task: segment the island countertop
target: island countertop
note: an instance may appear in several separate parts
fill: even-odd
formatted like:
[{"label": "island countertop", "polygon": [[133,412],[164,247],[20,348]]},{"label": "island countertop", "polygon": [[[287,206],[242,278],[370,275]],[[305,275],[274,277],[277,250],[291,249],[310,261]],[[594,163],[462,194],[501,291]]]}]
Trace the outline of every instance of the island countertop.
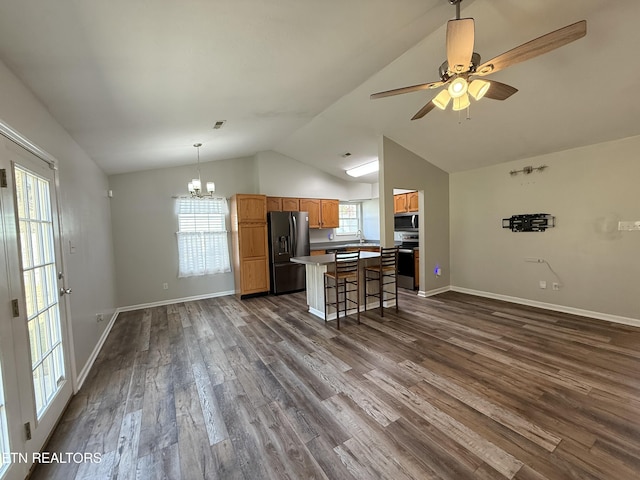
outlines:
[{"label": "island countertop", "polygon": [[[318,255],[295,257],[291,258],[290,261],[296,263],[308,265],[326,265],[334,263],[335,259],[335,254],[325,254],[323,255]],[[375,252],[362,251],[360,254],[360,259],[376,258],[380,256],[380,252]]]}]

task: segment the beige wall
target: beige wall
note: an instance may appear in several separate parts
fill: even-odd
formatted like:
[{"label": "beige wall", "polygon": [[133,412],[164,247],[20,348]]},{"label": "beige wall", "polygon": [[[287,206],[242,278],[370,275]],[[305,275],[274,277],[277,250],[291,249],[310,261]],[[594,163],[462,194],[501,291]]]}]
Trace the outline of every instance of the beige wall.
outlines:
[{"label": "beige wall", "polygon": [[286,196],[306,198],[335,198],[341,200],[364,199],[373,198],[371,184],[342,180],[309,165],[273,151],[265,151],[255,155],[260,193],[272,196]]},{"label": "beige wall", "polygon": [[[187,183],[198,174],[194,165],[115,175],[108,178],[113,194],[111,204],[116,266],[118,305],[124,307],[198,296],[234,292],[233,273],[229,273],[196,277],[178,278],[178,257],[176,236],[177,228],[177,217],[175,213],[175,196],[187,194]],[[201,176],[203,183],[209,180],[216,182],[216,195],[228,198],[237,193],[257,193],[257,183],[255,173],[255,160],[251,157],[201,163]],[[168,283],[169,288],[164,291],[162,283]],[[226,227],[230,229],[229,218]]]},{"label": "beige wall", "polygon": [[[380,171],[380,238],[383,245],[393,245],[394,216],[393,201],[393,189],[419,190],[420,194],[420,291],[427,292],[446,287],[450,285],[449,250],[449,174],[386,137],[381,137],[379,147]],[[432,273],[437,265],[441,268],[442,274],[439,278]]]},{"label": "beige wall", "polygon": [[[111,216],[107,193],[107,176],[80,148],[62,127],[28,89],[0,62],[0,120],[58,160],[63,252],[66,268],[67,284],[74,290],[70,298],[70,317],[73,336],[76,369],[78,373],[82,372],[116,308],[114,260],[111,235]],[[96,322],[96,313],[102,313],[106,320],[100,324]],[[75,253],[70,253],[69,244],[75,246]]]},{"label": "beige wall", "polygon": [[[640,296],[637,291],[640,280],[640,232],[621,232],[616,229],[618,220],[640,220],[640,192],[638,188],[640,136],[451,175],[451,234],[452,286],[623,317],[640,319]],[[522,213],[549,213],[556,217],[557,226],[542,233],[513,233],[501,227],[501,219]],[[509,172],[529,165],[534,166],[549,165],[545,171],[526,175],[510,176]],[[553,274],[546,264],[524,262],[525,257],[544,258],[558,275]],[[553,291],[551,287],[559,278],[562,285],[560,291]],[[539,288],[539,280],[546,280],[548,288],[543,290]]]}]

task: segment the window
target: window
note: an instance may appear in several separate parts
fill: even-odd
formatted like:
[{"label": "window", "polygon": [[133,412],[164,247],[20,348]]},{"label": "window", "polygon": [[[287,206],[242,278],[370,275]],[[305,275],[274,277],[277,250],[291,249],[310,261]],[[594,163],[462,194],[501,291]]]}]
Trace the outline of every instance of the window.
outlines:
[{"label": "window", "polygon": [[179,265],[178,277],[187,277],[227,272],[231,271],[230,264],[227,232],[225,226],[225,216],[228,211],[226,198],[178,198],[177,203],[178,225],[177,239],[178,243]]},{"label": "window", "polygon": [[339,203],[339,227],[336,231],[336,235],[356,235],[360,227],[360,219],[361,203]]}]

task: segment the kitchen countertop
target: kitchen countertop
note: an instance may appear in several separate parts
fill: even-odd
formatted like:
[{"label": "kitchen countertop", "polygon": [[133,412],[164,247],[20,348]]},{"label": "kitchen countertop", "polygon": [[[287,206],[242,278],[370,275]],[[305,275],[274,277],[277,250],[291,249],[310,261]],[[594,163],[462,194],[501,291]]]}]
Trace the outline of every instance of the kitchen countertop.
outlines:
[{"label": "kitchen countertop", "polygon": [[[365,248],[370,247],[380,247],[380,241],[371,241],[367,241],[360,243],[357,241],[333,242],[311,243],[310,246],[310,250],[329,250],[341,248],[357,247],[361,247]],[[401,242],[395,242],[395,246],[399,246]]]},{"label": "kitchen countertop", "polygon": [[[323,255],[312,255],[308,256],[296,257],[291,258],[291,262],[303,264],[308,265],[325,265],[332,264],[335,260],[335,254],[325,254]],[[360,259],[376,258],[380,256],[380,252],[365,252],[360,252]]]}]

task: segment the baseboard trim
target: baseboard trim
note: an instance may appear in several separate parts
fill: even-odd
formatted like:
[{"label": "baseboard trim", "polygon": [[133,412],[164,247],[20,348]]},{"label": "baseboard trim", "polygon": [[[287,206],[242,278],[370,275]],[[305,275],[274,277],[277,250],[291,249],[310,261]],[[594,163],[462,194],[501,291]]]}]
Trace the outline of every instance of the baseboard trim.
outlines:
[{"label": "baseboard trim", "polygon": [[137,310],[145,308],[149,308],[168,305],[178,303],[201,300],[218,297],[226,296],[235,294],[234,290],[226,291],[187,297],[171,299],[148,303],[126,306],[118,308],[117,312],[124,312]]},{"label": "baseboard trim", "polygon": [[74,394],[78,393],[90,371],[107,338],[112,328],[119,313],[117,309],[113,314],[88,360],[81,371],[76,378]]},{"label": "baseboard trim", "polygon": [[444,286],[446,287],[442,287],[435,289],[427,291],[418,291],[418,296],[421,297],[425,298],[439,294],[444,293],[451,290],[451,286]]},{"label": "baseboard trim", "polygon": [[119,313],[147,308],[172,304],[182,302],[194,301],[223,296],[232,295],[236,292],[232,291],[226,291],[212,294],[207,294],[181,298],[128,306],[120,307],[116,309],[109,322],[102,334],[92,353],[81,371],[76,378],[74,394],[78,392],[86,379],[112,328],[116,320]]},{"label": "baseboard trim", "polygon": [[543,302],[488,292],[475,290],[461,287],[451,286],[449,290],[457,292],[514,303],[528,306],[586,317],[614,323],[622,324],[636,327],[640,327],[640,319],[637,319],[609,314],[560,305]]}]

